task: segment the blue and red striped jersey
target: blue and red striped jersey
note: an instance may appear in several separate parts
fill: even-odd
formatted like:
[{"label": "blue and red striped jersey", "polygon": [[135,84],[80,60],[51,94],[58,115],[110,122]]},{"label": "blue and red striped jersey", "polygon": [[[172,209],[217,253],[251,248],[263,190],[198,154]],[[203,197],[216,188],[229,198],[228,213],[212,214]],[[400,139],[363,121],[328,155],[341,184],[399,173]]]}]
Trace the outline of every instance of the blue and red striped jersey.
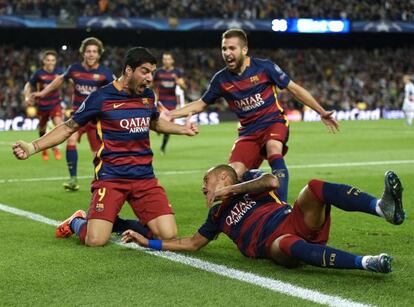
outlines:
[{"label": "blue and red striped jersey", "polygon": [[238,195],[230,199],[212,207],[209,212],[206,222],[200,227],[198,231],[201,235],[210,240],[214,239],[222,232],[226,234],[237,246],[241,253],[248,257],[261,258],[266,258],[267,252],[265,246],[265,242],[278,226],[287,216],[291,211],[291,206],[279,200],[274,192]]},{"label": "blue and red striped jersey", "polygon": [[[33,73],[29,80],[30,85],[37,91],[41,91],[49,84],[59,75],[63,74],[63,69],[59,67],[55,67],[53,71],[49,72],[43,69],[44,68],[39,69]],[[60,90],[58,89],[49,93],[49,94],[42,98],[37,99],[36,101],[39,111],[49,111],[53,109],[57,104],[60,104],[61,100]]]},{"label": "blue and red striped jersey", "polygon": [[114,80],[114,76],[111,70],[101,65],[99,65],[96,69],[92,69],[88,70],[80,63],[76,63],[69,66],[64,75],[65,80],[71,79],[74,84],[74,93],[72,99],[72,108],[75,112],[77,110],[86,98],[86,97],[99,88],[113,81]]},{"label": "blue and red striped jersey", "polygon": [[97,134],[102,143],[101,147],[97,152],[94,160],[96,180],[115,179],[125,178],[126,179],[134,179],[153,178],[154,174],[152,166],[153,153],[150,147],[150,140],[149,136],[150,128],[150,121],[158,119],[159,115],[155,103],[155,95],[153,91],[147,87],[141,95],[128,95],[116,80],[110,84],[103,87],[92,93],[82,104],[73,116],[73,120],[81,126],[92,120],[97,122]]},{"label": "blue and red striped jersey", "polygon": [[259,59],[248,56],[246,70],[240,75],[231,72],[225,68],[216,73],[210,82],[208,89],[201,98],[206,104],[213,104],[219,97],[223,97],[228,103],[231,110],[235,112],[239,119],[241,126],[239,129],[239,136],[249,135],[255,132],[266,128],[276,122],[286,123],[287,118],[283,116],[283,109],[279,104],[277,98],[276,87],[284,90],[291,80],[286,73],[281,70],[279,66],[269,60]]},{"label": "blue and red striped jersey", "polygon": [[168,70],[161,68],[155,72],[154,79],[154,83],[156,87],[158,94],[158,100],[169,110],[174,110],[177,106],[176,85],[177,85],[176,80],[178,78],[182,78],[182,73],[179,69],[175,68]]}]

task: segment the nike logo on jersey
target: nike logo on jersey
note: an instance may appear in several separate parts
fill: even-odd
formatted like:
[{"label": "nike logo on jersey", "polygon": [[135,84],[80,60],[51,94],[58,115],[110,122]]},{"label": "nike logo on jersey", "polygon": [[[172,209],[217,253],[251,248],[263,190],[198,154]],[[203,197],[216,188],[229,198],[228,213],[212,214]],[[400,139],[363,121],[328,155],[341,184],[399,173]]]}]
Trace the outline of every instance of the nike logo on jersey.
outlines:
[{"label": "nike logo on jersey", "polygon": [[229,85],[231,86],[228,86],[224,88],[226,91],[231,89],[235,86],[233,85]]},{"label": "nike logo on jersey", "polygon": [[121,103],[117,104],[113,104],[113,108],[115,109],[120,107],[121,106],[125,104],[126,103]]},{"label": "nike logo on jersey", "polygon": [[271,133],[270,136],[273,136],[271,137],[275,136],[279,136],[279,134],[275,133]]}]

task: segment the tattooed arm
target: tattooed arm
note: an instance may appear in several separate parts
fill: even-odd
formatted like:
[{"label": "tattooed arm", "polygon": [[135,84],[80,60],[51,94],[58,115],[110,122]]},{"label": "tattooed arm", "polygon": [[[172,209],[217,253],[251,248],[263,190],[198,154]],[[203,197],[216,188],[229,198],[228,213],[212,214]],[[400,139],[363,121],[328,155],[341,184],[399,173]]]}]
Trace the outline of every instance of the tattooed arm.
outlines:
[{"label": "tattooed arm", "polygon": [[51,131],[40,138],[29,143],[19,140],[12,146],[13,152],[17,159],[23,160],[27,159],[32,155],[43,150],[54,147],[63,142],[67,139],[81,127],[71,118],[65,122],[57,126]]}]

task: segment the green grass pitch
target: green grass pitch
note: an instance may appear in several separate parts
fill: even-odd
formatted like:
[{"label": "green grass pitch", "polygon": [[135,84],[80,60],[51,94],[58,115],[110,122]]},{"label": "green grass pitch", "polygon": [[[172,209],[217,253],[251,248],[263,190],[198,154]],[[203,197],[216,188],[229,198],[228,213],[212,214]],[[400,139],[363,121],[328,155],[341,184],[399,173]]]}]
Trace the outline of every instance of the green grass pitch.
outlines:
[{"label": "green grass pitch", "polygon": [[[285,160],[290,168],[289,199],[292,203],[300,190],[311,177],[350,184],[379,197],[383,188],[383,173],[390,168],[398,173],[405,187],[404,202],[408,218],[402,226],[393,226],[378,218],[364,214],[345,212],[333,207],[330,245],[356,254],[375,254],[386,252],[394,257],[393,272],[387,276],[363,271],[329,270],[306,266],[296,269],[286,269],[275,265],[269,261],[249,259],[241,255],[231,241],[223,235],[193,256],[214,263],[253,273],[257,275],[292,283],[296,285],[362,303],[383,306],[409,306],[413,303],[414,259],[412,254],[414,243],[413,205],[414,201],[414,127],[407,127],[399,120],[341,122],[341,132],[335,135],[329,134],[321,123],[291,123],[289,150]],[[54,227],[0,211],[0,306],[23,305],[46,306],[54,305],[71,306],[83,305],[188,306],[278,306],[317,305],[308,301],[274,292],[253,285],[223,277],[113,244],[100,248],[84,248],[75,237],[68,239],[54,239]],[[236,123],[227,123],[216,126],[201,126],[199,135],[193,138],[172,135],[165,157],[159,154],[161,136],[151,135],[154,156],[154,168],[174,207],[180,236],[192,235],[205,220],[207,210],[200,189],[204,171],[214,165],[226,162],[236,134]],[[32,140],[38,133],[32,132],[0,132],[0,203],[43,215],[56,220],[62,220],[79,208],[86,209],[90,199],[89,178],[80,180],[81,190],[75,193],[64,192],[61,179],[18,182],[9,179],[64,177],[68,174],[64,161],[42,161],[39,154],[26,161],[18,161],[12,156],[11,145],[16,139]],[[91,155],[85,137],[79,147],[79,176],[92,176]],[[132,217],[132,212],[126,204],[120,215]],[[395,164],[373,163],[379,161],[400,161]]]}]

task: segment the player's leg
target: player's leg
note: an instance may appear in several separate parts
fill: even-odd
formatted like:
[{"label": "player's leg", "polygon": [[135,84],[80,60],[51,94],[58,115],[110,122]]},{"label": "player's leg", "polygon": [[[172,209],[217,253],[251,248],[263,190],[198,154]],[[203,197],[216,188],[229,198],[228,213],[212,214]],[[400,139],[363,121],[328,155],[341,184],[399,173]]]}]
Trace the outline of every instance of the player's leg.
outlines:
[{"label": "player's leg", "polygon": [[151,230],[149,229],[147,225],[143,225],[138,219],[124,219],[118,216],[117,217],[113,226],[112,232],[114,232],[118,234],[122,234],[125,231],[129,229],[139,233],[148,239],[152,239],[153,238],[153,234]]},{"label": "player's leg", "polygon": [[260,154],[260,145],[258,141],[256,135],[246,137],[242,137],[236,140],[232,148],[231,153],[229,159],[229,165],[236,171],[239,180],[242,180],[243,175],[247,170],[257,168],[261,165],[263,159]]},{"label": "player's leg", "polygon": [[288,140],[289,132],[289,126],[287,122],[285,123],[276,123],[266,129],[265,132],[264,139],[266,151],[266,155],[269,165],[272,170],[272,174],[278,178],[280,185],[277,191],[279,198],[283,201],[287,202],[288,194],[289,173],[284,158],[285,153],[287,152],[287,148],[286,144]]},{"label": "player's leg", "polygon": [[80,188],[77,182],[77,167],[78,155],[76,145],[78,137],[78,132],[74,132],[67,140],[66,153],[66,159],[68,170],[70,175],[70,179],[68,182],[64,183],[64,188],[69,191],[76,191]]},{"label": "player's leg", "polygon": [[[384,191],[382,197],[378,199],[371,195],[363,192],[356,188],[348,185],[326,182],[314,179],[310,181],[301,194],[305,195],[305,193],[309,194],[309,190],[322,203],[327,204],[331,204],[345,211],[357,211],[383,217],[389,222],[393,224],[400,224],[405,220],[405,215],[402,204],[402,195],[403,187],[397,175],[391,171],[385,173],[384,184]],[[308,205],[304,204],[305,208]],[[300,194],[299,199],[302,198]]]},{"label": "player's leg", "polygon": [[[41,137],[46,134],[47,124],[47,123],[49,119],[49,115],[47,111],[38,111],[39,125],[39,137]],[[42,153],[42,158],[44,161],[48,161],[49,160],[49,156],[47,150],[43,150]]]},{"label": "player's leg", "polygon": [[[60,104],[54,108],[54,109],[51,114],[51,118],[54,125],[56,126],[60,125],[63,121],[62,115],[63,117],[62,110]],[[58,147],[57,146],[53,148],[54,155],[56,160],[61,160],[61,153]]]},{"label": "player's leg", "polygon": [[104,246],[109,239],[112,231],[113,224],[127,197],[129,190],[129,186],[126,186],[121,183],[105,181],[107,182],[98,182],[93,189],[92,199],[89,208],[88,214],[87,218],[83,212],[79,210],[73,214],[70,218],[59,225],[56,231],[56,237],[68,237],[74,233],[78,236],[81,242],[88,246]]},{"label": "player's leg", "polygon": [[94,155],[100,148],[102,144],[97,135],[96,125],[92,123],[88,123],[85,128],[85,129],[90,147],[91,150]]},{"label": "player's leg", "polygon": [[279,264],[290,267],[297,265],[299,261],[318,267],[344,269],[357,269],[383,273],[387,273],[391,272],[391,265],[392,257],[386,254],[382,254],[375,256],[361,256],[353,254],[321,244],[316,244],[307,242],[303,239],[295,235],[286,234],[276,239],[271,246],[271,256],[274,261]]},{"label": "player's leg", "polygon": [[166,147],[170,138],[170,135],[168,134],[163,134],[163,138],[161,147],[160,149],[162,154],[165,154],[166,151]]},{"label": "player's leg", "polygon": [[151,230],[153,237],[160,239],[171,239],[176,237],[177,232],[177,228],[173,211],[171,205],[168,200],[164,189],[158,184],[158,180],[154,178],[146,179],[135,180],[133,184],[133,194],[128,200],[135,214],[142,225],[147,227]]}]

